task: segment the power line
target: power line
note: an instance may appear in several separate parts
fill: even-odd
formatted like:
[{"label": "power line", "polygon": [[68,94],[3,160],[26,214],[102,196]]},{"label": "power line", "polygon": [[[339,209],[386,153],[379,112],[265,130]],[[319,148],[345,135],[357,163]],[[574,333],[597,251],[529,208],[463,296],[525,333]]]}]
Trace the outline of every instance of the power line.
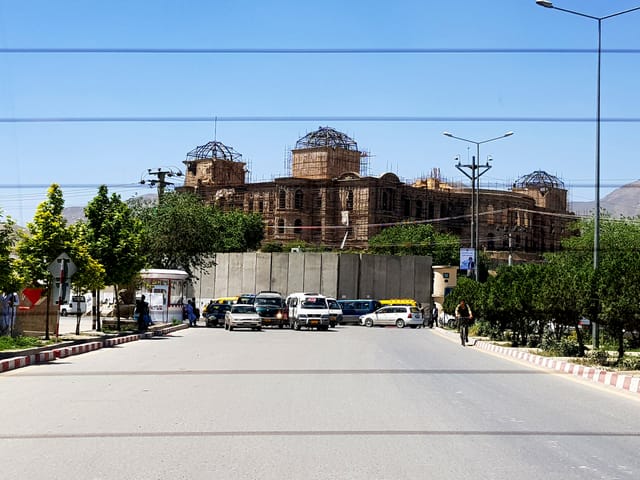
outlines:
[{"label": "power line", "polygon": [[[142,47],[126,48],[113,47],[95,48],[86,48],[72,47],[68,48],[44,47],[21,47],[16,48],[0,48],[0,54],[150,54],[154,55],[163,54],[205,54],[209,55],[224,54],[279,54],[283,55],[334,54],[592,54],[597,53],[598,49],[572,48],[439,48],[414,47],[380,48],[376,47],[368,48],[325,48],[264,48],[258,47],[236,48],[146,48]],[[601,49],[601,53],[616,54],[640,54],[640,49],[619,48]]]},{"label": "power line", "polygon": [[[16,124],[23,123],[159,123],[194,123],[203,122],[210,123],[215,122],[240,123],[315,122],[359,122],[418,123],[441,122],[499,122],[522,123],[589,123],[596,122],[595,118],[588,116],[562,117],[526,116],[494,116],[427,116],[411,115],[387,116],[381,115],[375,116],[270,116],[133,116],[129,117],[121,116],[38,117],[0,117],[0,123]],[[599,120],[603,123],[640,123],[640,117],[606,117]]]}]

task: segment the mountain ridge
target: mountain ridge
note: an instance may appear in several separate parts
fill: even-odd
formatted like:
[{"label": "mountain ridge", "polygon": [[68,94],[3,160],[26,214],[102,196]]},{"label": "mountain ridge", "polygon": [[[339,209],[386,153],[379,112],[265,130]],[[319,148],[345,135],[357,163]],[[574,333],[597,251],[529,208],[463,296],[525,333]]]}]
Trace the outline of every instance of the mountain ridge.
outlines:
[{"label": "mountain ridge", "polygon": [[[601,199],[600,204],[601,209],[614,218],[624,217],[629,218],[640,216],[640,179],[619,187]],[[578,215],[592,215],[595,208],[595,200],[588,202],[570,202],[569,209]]]}]

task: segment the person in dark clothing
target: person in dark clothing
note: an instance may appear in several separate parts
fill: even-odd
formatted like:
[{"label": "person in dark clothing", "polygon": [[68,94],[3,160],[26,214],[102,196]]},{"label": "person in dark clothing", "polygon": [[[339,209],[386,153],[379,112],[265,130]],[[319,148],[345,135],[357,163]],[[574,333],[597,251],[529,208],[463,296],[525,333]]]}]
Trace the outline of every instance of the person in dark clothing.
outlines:
[{"label": "person in dark clothing", "polygon": [[148,322],[150,318],[150,314],[149,305],[145,300],[145,295],[141,295],[140,299],[136,301],[136,305],[134,313],[137,319],[138,329],[139,332],[143,332],[147,330]]},{"label": "person in dark clothing", "polygon": [[438,322],[438,314],[439,314],[437,306],[436,307],[435,302],[432,306],[430,314],[431,315],[430,328],[433,328],[434,325],[439,327]]},{"label": "person in dark clothing", "polygon": [[473,319],[473,314],[469,306],[462,299],[456,308],[455,312],[455,316],[459,327],[461,342],[462,346],[466,346],[468,342],[468,336],[469,326]]}]

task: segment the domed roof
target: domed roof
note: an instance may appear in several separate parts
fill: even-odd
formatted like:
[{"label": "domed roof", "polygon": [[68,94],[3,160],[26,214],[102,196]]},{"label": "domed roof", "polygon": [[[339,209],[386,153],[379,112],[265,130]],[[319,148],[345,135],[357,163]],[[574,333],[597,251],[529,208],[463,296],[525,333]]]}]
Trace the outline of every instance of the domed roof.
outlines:
[{"label": "domed roof", "polygon": [[216,159],[232,161],[242,161],[242,155],[234,150],[233,148],[229,147],[218,141],[213,141],[204,145],[198,146],[187,154],[186,161],[189,161],[205,159]]},{"label": "domed roof", "polygon": [[514,188],[538,188],[542,187],[549,188],[555,188],[564,189],[564,183],[555,176],[551,175],[544,171],[539,170],[523,176],[518,179],[514,184]]},{"label": "domed roof", "polygon": [[306,135],[298,140],[296,143],[296,149],[300,149],[320,147],[331,147],[357,151],[357,143],[352,139],[343,133],[329,127],[319,127],[319,129]]}]

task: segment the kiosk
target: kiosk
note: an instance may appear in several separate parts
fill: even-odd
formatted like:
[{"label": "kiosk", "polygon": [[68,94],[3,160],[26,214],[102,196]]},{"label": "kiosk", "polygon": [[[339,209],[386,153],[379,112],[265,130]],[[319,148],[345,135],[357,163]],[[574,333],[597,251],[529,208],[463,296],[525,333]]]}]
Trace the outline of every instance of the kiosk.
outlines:
[{"label": "kiosk", "polygon": [[182,322],[183,318],[182,310],[187,297],[188,275],[185,271],[180,270],[162,269],[148,269],[141,272],[142,285],[137,289],[136,296],[138,299],[141,295],[145,295],[145,300],[149,303],[149,307],[151,318],[154,323],[165,323]]}]

